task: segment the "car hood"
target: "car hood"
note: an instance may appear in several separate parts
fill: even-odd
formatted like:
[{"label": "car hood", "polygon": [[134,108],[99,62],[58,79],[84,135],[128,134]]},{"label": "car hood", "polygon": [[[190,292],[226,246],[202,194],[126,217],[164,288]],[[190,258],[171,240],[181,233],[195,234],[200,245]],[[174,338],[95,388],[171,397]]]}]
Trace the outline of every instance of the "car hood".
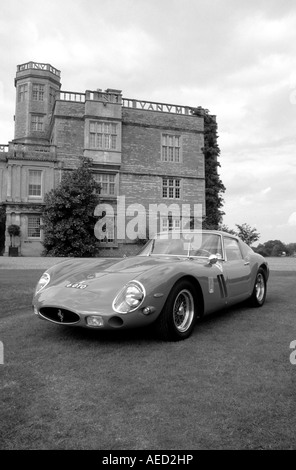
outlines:
[{"label": "car hood", "polygon": [[116,291],[129,281],[152,269],[168,264],[172,264],[178,262],[178,258],[174,257],[145,257],[137,256],[129,258],[117,260],[112,259],[108,260],[89,259],[81,260],[74,260],[66,261],[56,266],[51,270],[47,271],[51,274],[51,281],[50,286],[66,286],[70,284],[82,283],[87,286],[84,291],[91,291],[98,292],[98,289]]},{"label": "car hood", "polygon": [[[142,257],[138,256],[119,260],[102,260],[98,259],[70,260],[61,263],[47,270],[51,277],[51,280],[47,287],[38,293],[36,297],[40,306],[47,305],[70,308],[78,312],[82,310],[92,312],[98,311],[98,305],[100,311],[112,313],[112,301],[125,284],[134,279],[144,280],[145,285],[148,278],[158,285],[160,278],[164,279],[168,270],[168,265],[172,266],[180,261],[175,257]],[[150,273],[153,269],[157,270],[158,275]]]}]

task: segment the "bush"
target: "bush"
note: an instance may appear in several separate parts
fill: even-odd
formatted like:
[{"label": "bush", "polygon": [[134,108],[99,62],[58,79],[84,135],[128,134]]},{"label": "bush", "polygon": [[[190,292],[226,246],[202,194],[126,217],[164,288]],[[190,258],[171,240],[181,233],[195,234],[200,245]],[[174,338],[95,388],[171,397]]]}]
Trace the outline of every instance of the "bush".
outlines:
[{"label": "bush", "polygon": [[44,245],[44,255],[49,256],[68,256],[87,257],[96,255],[98,251],[98,241],[95,237],[94,232],[94,227],[97,219],[94,216],[94,210],[99,201],[100,185],[94,180],[91,168],[91,162],[87,159],[82,159],[80,166],[75,170],[64,173],[60,185],[48,193],[45,197],[45,208],[43,213]]}]

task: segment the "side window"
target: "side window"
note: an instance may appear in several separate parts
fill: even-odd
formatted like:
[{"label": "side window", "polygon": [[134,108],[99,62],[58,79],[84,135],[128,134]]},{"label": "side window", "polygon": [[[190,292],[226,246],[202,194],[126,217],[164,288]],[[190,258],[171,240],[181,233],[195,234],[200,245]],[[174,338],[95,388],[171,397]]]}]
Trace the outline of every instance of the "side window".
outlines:
[{"label": "side window", "polygon": [[181,161],[181,135],[162,134],[162,146],[161,157],[162,161],[167,162],[173,162],[180,163]]},{"label": "side window", "polygon": [[37,197],[41,198],[42,196],[42,171],[40,170],[29,170],[28,177],[28,196],[31,197]]},{"label": "side window", "polygon": [[240,248],[238,243],[237,240],[231,238],[225,237],[224,240],[226,255],[228,261],[238,260],[242,260],[242,256]]},{"label": "side window", "polygon": [[40,224],[41,226],[41,221],[40,216],[29,215],[28,218],[28,238],[35,238],[40,239],[41,235],[40,229],[41,230]]}]

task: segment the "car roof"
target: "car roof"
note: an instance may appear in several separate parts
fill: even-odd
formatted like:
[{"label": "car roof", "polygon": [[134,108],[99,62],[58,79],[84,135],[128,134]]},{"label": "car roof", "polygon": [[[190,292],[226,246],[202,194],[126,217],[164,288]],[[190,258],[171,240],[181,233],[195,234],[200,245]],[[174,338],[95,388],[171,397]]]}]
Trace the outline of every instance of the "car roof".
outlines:
[{"label": "car roof", "polygon": [[182,230],[174,230],[158,232],[153,238],[155,238],[159,235],[169,234],[167,235],[169,235],[173,233],[188,234],[186,233],[197,234],[204,233],[220,235],[230,237],[234,239],[239,240],[239,237],[233,234],[228,233],[228,232],[216,230],[196,229],[186,229]]}]

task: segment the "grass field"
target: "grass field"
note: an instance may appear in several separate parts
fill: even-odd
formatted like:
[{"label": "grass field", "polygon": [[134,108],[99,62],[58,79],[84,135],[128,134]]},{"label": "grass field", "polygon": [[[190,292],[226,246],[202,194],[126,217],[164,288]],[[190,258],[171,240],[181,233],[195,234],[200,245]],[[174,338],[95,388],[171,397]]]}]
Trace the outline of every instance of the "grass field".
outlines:
[{"label": "grass field", "polygon": [[198,323],[192,337],[180,343],[164,343],[157,340],[151,330],[107,333],[63,327],[37,319],[31,312],[32,289],[43,270],[1,269],[0,274],[0,339],[4,345],[4,364],[0,366],[1,388],[0,421],[0,449],[63,449],[144,450],[249,449],[296,449],[295,429],[296,423],[295,391],[296,387],[296,367],[289,362],[291,340],[296,340],[295,306],[296,302],[296,271],[271,271],[267,301],[262,309],[251,309],[243,305],[208,317]]}]

